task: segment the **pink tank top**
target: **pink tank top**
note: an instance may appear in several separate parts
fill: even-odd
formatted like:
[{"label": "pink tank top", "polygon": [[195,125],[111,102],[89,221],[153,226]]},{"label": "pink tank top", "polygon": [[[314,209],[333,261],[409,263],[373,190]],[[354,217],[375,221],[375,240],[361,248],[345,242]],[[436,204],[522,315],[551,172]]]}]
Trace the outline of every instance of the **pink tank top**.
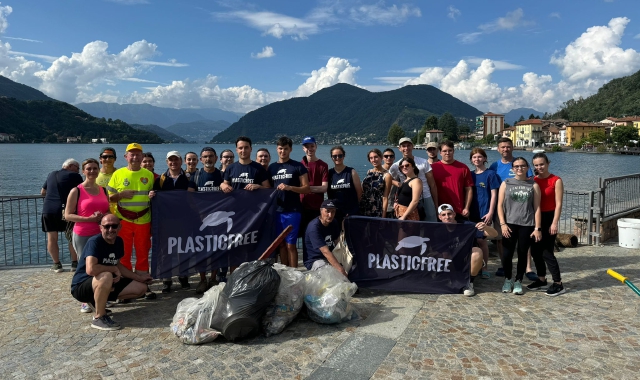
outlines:
[{"label": "pink tank top", "polygon": [[[103,189],[100,186],[98,195],[92,195],[88,193],[82,184],[77,186],[78,192],[78,201],[76,213],[79,216],[88,217],[93,215],[97,210],[104,214],[109,213],[109,204],[108,199]],[[80,236],[92,236],[100,233],[99,223],[95,222],[79,222],[74,225],[73,232]]]}]

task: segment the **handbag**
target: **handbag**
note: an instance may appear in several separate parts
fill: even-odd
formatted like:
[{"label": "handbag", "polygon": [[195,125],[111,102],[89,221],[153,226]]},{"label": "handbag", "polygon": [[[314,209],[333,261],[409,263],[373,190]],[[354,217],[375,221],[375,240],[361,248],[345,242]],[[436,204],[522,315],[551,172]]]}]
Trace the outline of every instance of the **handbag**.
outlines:
[{"label": "handbag", "polygon": [[342,229],[338,242],[334,248],[332,253],[336,259],[342,266],[346,273],[349,273],[352,267],[353,263],[353,256],[349,249],[347,244],[345,240],[345,233]]}]

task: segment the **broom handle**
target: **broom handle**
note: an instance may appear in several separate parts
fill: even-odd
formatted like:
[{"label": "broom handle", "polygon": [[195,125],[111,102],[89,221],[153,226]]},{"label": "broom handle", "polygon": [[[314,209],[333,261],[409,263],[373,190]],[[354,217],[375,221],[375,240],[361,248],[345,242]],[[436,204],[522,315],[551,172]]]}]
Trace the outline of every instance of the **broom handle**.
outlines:
[{"label": "broom handle", "polygon": [[258,260],[264,260],[268,258],[284,240],[287,235],[292,231],[293,227],[294,226],[290,225],[284,229],[280,234],[271,244],[266,250],[259,258]]}]

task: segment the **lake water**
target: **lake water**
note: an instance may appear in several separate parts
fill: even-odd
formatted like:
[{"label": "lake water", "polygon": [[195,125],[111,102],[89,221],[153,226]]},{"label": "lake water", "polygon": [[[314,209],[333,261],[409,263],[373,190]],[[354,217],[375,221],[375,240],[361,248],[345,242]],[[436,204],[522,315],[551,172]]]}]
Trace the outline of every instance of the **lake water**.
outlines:
[{"label": "lake water", "polygon": [[[33,195],[39,193],[48,173],[61,167],[62,162],[70,156],[80,162],[89,157],[97,159],[102,146],[95,144],[0,144],[0,195]],[[632,174],[640,172],[640,156],[605,154],[569,153],[548,153],[551,162],[550,171],[563,178],[566,189],[577,191],[595,190],[598,186],[598,179]],[[155,172],[160,174],[166,170],[165,156],[168,151],[177,150],[183,155],[190,151],[199,153],[204,144],[145,144],[144,149],[153,153],[156,160]],[[367,152],[374,147],[384,151],[387,146],[345,146],[346,154],[345,164],[354,167],[362,178],[371,166],[367,159]],[[126,145],[113,144],[118,156],[115,167],[121,167],[126,165],[123,155]],[[331,165],[330,152],[331,146],[318,146],[317,156]],[[473,168],[469,161],[469,151],[461,150],[455,152],[455,158]],[[258,148],[267,147],[271,153],[273,159],[277,159],[275,145],[253,145],[253,157]],[[304,154],[300,145],[295,145],[291,157],[296,160],[300,160]],[[235,150],[233,145],[216,144],[211,146],[219,153],[225,149]],[[497,151],[487,151],[489,163],[496,161],[500,157]],[[515,155],[525,157],[529,162],[534,153],[529,152],[516,151]],[[425,150],[415,150],[414,155],[426,158]],[[396,157],[401,157],[396,148]]]}]

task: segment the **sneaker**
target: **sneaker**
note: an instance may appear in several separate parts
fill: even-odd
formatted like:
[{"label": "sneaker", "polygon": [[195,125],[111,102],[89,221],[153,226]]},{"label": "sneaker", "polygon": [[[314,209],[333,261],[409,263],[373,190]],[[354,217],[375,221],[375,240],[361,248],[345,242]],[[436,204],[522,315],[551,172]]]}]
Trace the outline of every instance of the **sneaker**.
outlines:
[{"label": "sneaker", "polygon": [[59,261],[58,263],[54,263],[50,270],[56,273],[60,273],[64,271],[64,270],[61,263]]},{"label": "sneaker", "polygon": [[554,282],[551,285],[548,289],[546,293],[546,295],[553,297],[560,295],[566,292],[566,291],[562,283],[558,284]]},{"label": "sneaker", "polygon": [[505,293],[509,293],[512,291],[513,287],[513,282],[509,279],[505,279],[502,289],[502,292]]},{"label": "sneaker", "polygon": [[504,268],[500,267],[500,269],[499,267],[495,274],[496,277],[504,277]]},{"label": "sneaker", "polygon": [[155,300],[157,297],[156,293],[152,292],[149,286],[147,287],[147,291],[144,296],[144,299],[149,300]]},{"label": "sneaker", "polygon": [[182,290],[183,289],[190,289],[189,278],[190,277],[184,276],[180,276],[182,277],[178,277],[179,282],[180,282]]},{"label": "sneaker", "polygon": [[91,327],[102,330],[112,331],[121,329],[123,327],[111,319],[107,314],[98,318],[93,317]]},{"label": "sneaker", "polygon": [[524,294],[523,293],[522,284],[521,280],[516,280],[513,284],[513,294],[520,295]]},{"label": "sneaker", "polygon": [[469,283],[465,288],[463,293],[464,293],[465,296],[470,297],[475,295],[474,287],[473,283]]},{"label": "sneaker", "polygon": [[540,279],[536,279],[532,284],[527,285],[527,289],[530,290],[546,291],[548,287],[547,281],[541,281]]},{"label": "sneaker", "polygon": [[202,294],[206,292],[209,288],[208,283],[206,279],[203,279],[202,281],[201,279],[197,286],[196,290],[196,294]]},{"label": "sneaker", "polygon": [[93,312],[93,309],[86,303],[82,303],[80,311],[82,313],[89,313]]},{"label": "sneaker", "polygon": [[165,294],[171,292],[172,281],[163,281],[163,286],[161,292]]},{"label": "sneaker", "polygon": [[71,271],[74,272],[77,270],[78,262],[79,261],[72,261],[71,266]]}]

